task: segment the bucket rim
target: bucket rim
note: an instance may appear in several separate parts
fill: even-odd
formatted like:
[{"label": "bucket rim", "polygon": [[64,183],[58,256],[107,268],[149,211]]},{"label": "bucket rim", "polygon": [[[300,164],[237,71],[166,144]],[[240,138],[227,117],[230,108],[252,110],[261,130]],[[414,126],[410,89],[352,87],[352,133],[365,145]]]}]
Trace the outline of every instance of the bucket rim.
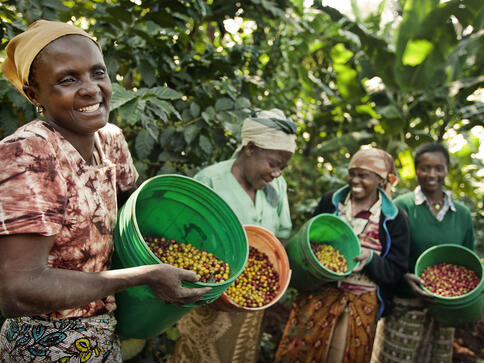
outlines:
[{"label": "bucket rim", "polygon": [[[292,275],[292,271],[290,268],[289,259],[286,252],[284,247],[281,242],[282,249],[278,252],[282,252],[280,256],[285,262],[288,267],[287,274],[287,278],[285,282],[281,287],[280,291],[276,297],[267,304],[260,307],[247,307],[240,305],[235,302],[227,295],[225,290],[220,296],[221,304],[228,304],[233,311],[244,312],[249,312],[262,311],[272,306],[278,302],[283,296],[286,292],[289,286],[291,279]],[[271,231],[265,227],[252,224],[244,224],[243,227],[246,232],[261,231],[269,235],[271,239],[275,239],[278,240],[278,237]],[[250,241],[249,244],[250,247]]]},{"label": "bucket rim", "polygon": [[[131,211],[131,215],[133,219],[133,227],[140,240],[146,248],[150,256],[159,264],[163,263],[151,250],[146,244],[139,228],[136,213],[136,207],[138,200],[138,195],[141,193],[148,183],[158,179],[166,179],[170,178],[182,180],[188,183],[193,183],[202,189],[206,189],[218,196],[218,195],[213,189],[193,178],[187,176],[176,174],[163,174],[154,176],[144,181],[133,193],[133,201],[130,205]],[[242,273],[247,263],[249,254],[249,246],[246,232],[242,225],[239,223],[247,245],[243,266],[238,274],[234,274],[230,279],[216,283],[214,282],[184,281],[183,285],[187,287],[218,287],[223,285],[227,285],[227,287],[234,282],[237,277]],[[233,210],[223,198],[219,197],[218,201],[230,210],[238,222],[238,218]]]},{"label": "bucket rim", "polygon": [[324,266],[318,259],[312,250],[310,243],[309,233],[311,229],[312,224],[317,220],[321,218],[325,218],[334,219],[335,223],[339,223],[346,226],[351,233],[355,236],[357,242],[358,249],[358,253],[361,254],[361,247],[359,241],[357,237],[354,233],[352,227],[345,221],[341,218],[333,214],[329,213],[321,213],[312,217],[307,223],[306,235],[305,242],[307,246],[307,250],[314,261],[327,272],[331,274],[340,279],[345,277],[351,274],[354,268],[356,268],[360,263],[358,260],[353,268],[344,273],[339,273],[331,270]]},{"label": "bucket rim", "polygon": [[414,273],[416,276],[421,277],[417,275],[417,267],[423,258],[423,256],[428,254],[434,251],[434,250],[448,247],[460,249],[465,251],[471,255],[478,263],[481,269],[481,276],[479,284],[473,289],[467,293],[462,295],[451,297],[442,296],[434,293],[429,290],[422,284],[420,286],[423,290],[429,293],[436,299],[442,301],[442,303],[446,302],[450,302],[466,298],[473,294],[476,294],[476,298],[480,296],[484,291],[479,292],[484,285],[484,265],[481,261],[475,252],[465,246],[447,243],[433,246],[427,249],[420,255],[415,264]]}]

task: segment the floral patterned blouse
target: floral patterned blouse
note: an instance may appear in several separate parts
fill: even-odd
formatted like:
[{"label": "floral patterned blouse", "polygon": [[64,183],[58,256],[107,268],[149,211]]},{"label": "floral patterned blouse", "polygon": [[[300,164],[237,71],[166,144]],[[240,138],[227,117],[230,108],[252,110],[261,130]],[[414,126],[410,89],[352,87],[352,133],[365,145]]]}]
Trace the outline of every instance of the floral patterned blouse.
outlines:
[{"label": "floral patterned blouse", "polygon": [[[108,124],[96,133],[96,147],[97,165],[88,165],[74,147],[63,136],[45,121],[34,121],[21,127],[13,134],[0,141],[0,235],[31,233],[55,237],[54,245],[48,256],[49,267],[89,272],[97,272],[109,269],[113,247],[113,235],[117,214],[116,192],[130,190],[135,184],[137,176],[127,144],[120,129],[112,124]],[[114,296],[110,296],[81,307],[50,313],[46,317],[55,318],[87,317],[114,311],[115,305]]]}]

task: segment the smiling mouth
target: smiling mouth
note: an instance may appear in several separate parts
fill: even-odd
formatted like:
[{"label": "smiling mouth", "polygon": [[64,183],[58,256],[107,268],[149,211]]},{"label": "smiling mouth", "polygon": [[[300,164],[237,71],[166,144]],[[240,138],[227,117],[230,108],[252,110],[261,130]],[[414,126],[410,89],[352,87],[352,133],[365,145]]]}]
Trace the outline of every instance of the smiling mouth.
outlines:
[{"label": "smiling mouth", "polygon": [[99,103],[97,103],[97,104],[89,106],[78,108],[77,111],[85,113],[93,112],[98,110],[101,104]]}]

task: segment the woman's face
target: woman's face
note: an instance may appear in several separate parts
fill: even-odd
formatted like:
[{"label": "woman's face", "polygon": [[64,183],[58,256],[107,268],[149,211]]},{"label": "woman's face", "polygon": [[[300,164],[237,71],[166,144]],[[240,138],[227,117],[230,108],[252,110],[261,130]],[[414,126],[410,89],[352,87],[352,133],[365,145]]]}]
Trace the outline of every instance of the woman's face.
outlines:
[{"label": "woman's face", "polygon": [[72,135],[81,136],[92,134],[107,123],[112,91],[111,84],[101,52],[94,42],[89,38],[78,35],[72,35],[59,38],[51,43],[43,49],[39,57],[35,62],[33,76],[35,83],[27,94],[31,96],[36,104],[42,105],[45,109],[44,114],[47,120],[53,123],[64,136]]},{"label": "woman's face", "polygon": [[350,188],[350,191],[353,198],[358,201],[362,201],[376,196],[378,188],[382,183],[383,179],[375,173],[371,171],[365,169],[359,168],[351,168],[348,172],[347,180],[346,180]]},{"label": "woman's face", "polygon": [[245,175],[248,182],[255,190],[259,190],[263,188],[274,179],[280,176],[287,165],[292,155],[292,152],[281,150],[273,150],[263,149],[250,144],[249,143],[244,151],[250,154],[250,156],[245,166]]},{"label": "woman's face", "polygon": [[436,151],[437,152],[427,152],[420,155],[416,161],[416,174],[419,185],[424,193],[430,193],[442,190],[448,170],[446,159],[444,155],[440,152]]}]

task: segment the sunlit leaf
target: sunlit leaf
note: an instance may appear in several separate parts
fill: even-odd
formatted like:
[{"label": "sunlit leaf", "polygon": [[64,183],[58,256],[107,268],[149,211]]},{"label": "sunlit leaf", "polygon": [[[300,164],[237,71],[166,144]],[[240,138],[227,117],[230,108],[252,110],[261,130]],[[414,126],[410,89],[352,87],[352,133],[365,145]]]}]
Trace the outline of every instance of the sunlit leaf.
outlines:
[{"label": "sunlit leaf", "polygon": [[434,47],[433,43],[429,42],[430,41],[423,39],[418,40],[414,40],[408,41],[407,45],[402,57],[402,63],[405,65],[415,66],[422,63],[433,49]]}]

